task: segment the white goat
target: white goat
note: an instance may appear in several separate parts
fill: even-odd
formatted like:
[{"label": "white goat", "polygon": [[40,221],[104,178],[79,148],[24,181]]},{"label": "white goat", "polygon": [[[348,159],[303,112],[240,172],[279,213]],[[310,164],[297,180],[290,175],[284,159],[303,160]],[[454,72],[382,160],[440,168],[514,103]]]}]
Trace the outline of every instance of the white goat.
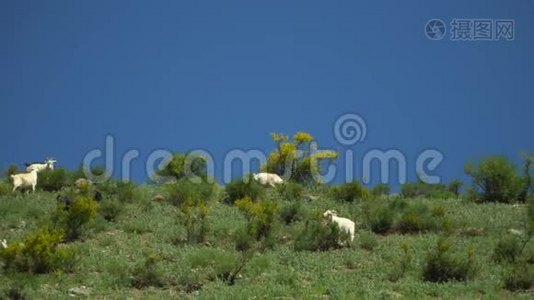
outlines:
[{"label": "white goat", "polygon": [[337,223],[337,224],[341,231],[347,232],[350,236],[351,243],[354,239],[355,229],[356,229],[355,222],[349,219],[337,216],[337,212],[334,210],[328,210],[323,213],[323,215],[328,221]]},{"label": "white goat", "polygon": [[1,239],[3,240],[0,240],[0,247],[5,249],[6,248],[8,247],[7,242],[5,239]]},{"label": "white goat", "polygon": [[253,173],[253,178],[261,184],[264,185],[268,185],[272,187],[273,187],[277,184],[282,184],[283,180],[279,175],[270,173]]},{"label": "white goat", "polygon": [[32,172],[13,175],[11,175],[11,177],[13,181],[13,193],[17,188],[22,187],[32,187],[32,191],[35,192],[35,188],[37,183],[37,170],[33,168]]},{"label": "white goat", "polygon": [[57,161],[53,159],[47,158],[44,163],[37,163],[39,162],[31,163],[25,163],[27,172],[31,172],[33,170],[37,170],[38,172],[42,171],[46,169],[54,170],[54,165]]}]

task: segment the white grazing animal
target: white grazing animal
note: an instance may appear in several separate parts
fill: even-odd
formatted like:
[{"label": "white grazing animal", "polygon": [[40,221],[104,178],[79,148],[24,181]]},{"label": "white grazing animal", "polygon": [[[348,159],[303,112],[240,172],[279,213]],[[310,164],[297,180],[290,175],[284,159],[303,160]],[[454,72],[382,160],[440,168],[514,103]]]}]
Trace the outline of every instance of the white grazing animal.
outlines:
[{"label": "white grazing animal", "polygon": [[33,170],[37,170],[38,172],[42,171],[46,169],[54,170],[54,165],[57,161],[53,159],[47,158],[44,163],[25,163],[26,167],[27,166],[26,170],[27,172],[31,172]]},{"label": "white grazing animal", "polygon": [[253,173],[253,178],[261,184],[264,185],[268,185],[272,187],[273,187],[277,184],[282,184],[283,180],[279,175],[270,173]]},{"label": "white grazing animal", "polygon": [[22,187],[32,187],[32,191],[35,192],[35,188],[37,183],[37,170],[33,168],[32,172],[13,175],[11,175],[11,177],[13,181],[13,193],[17,188]]},{"label": "white grazing animal", "polygon": [[5,249],[6,248],[8,247],[7,242],[4,238],[3,240],[0,240],[0,246]]},{"label": "white grazing animal", "polygon": [[331,222],[335,222],[342,231],[346,232],[350,235],[351,243],[354,239],[355,229],[355,222],[349,219],[337,216],[337,212],[334,210],[328,210],[323,213],[323,216],[329,220]]}]

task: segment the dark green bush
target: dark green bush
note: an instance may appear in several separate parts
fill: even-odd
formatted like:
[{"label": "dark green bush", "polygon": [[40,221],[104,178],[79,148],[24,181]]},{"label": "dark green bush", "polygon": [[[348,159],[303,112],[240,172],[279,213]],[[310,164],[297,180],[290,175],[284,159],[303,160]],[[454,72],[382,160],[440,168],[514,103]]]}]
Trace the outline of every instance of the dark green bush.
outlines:
[{"label": "dark green bush", "polygon": [[448,186],[443,184],[429,184],[419,180],[419,181],[411,183],[406,183],[401,186],[401,196],[405,198],[415,198],[419,197],[428,198],[443,199],[450,198],[455,196],[451,191],[450,193]]},{"label": "dark green bush", "polygon": [[448,191],[457,197],[461,196],[460,195],[460,190],[463,184],[464,183],[460,180],[456,179],[452,181],[451,181],[448,186],[447,189]]},{"label": "dark green bush", "polygon": [[167,186],[168,201],[179,208],[184,215],[182,219],[187,232],[187,242],[193,244],[202,243],[206,241],[209,228],[207,219],[208,209],[207,203],[213,198],[215,187],[213,184],[205,182],[195,183],[185,178],[184,178],[176,182]]},{"label": "dark green bush", "polygon": [[467,164],[465,167],[466,174],[472,177],[473,185],[473,190],[476,196],[475,200],[478,202],[500,202],[509,203],[526,199],[520,199],[525,183],[524,178],[518,175],[516,168],[506,157],[500,156],[493,156],[483,160],[478,164]]},{"label": "dark green bush", "polygon": [[400,246],[402,253],[401,257],[397,261],[394,266],[391,272],[389,273],[388,278],[390,281],[395,282],[404,276],[410,267],[411,263],[412,263],[413,257],[412,251],[410,245],[406,242],[402,242]]},{"label": "dark green bush", "polygon": [[375,197],[386,196],[390,194],[390,189],[389,185],[383,183],[375,185],[370,191],[370,194]]},{"label": "dark green bush", "polygon": [[26,236],[22,241],[10,243],[6,249],[0,249],[0,259],[3,261],[4,269],[20,272],[39,273],[46,273],[57,270],[72,271],[75,261],[75,252],[72,248],[62,247],[60,245],[64,238],[63,232],[59,231],[51,231],[47,228],[40,228],[40,229]]},{"label": "dark green bush", "polygon": [[13,188],[4,181],[0,181],[0,196],[6,195],[10,193],[12,189]]},{"label": "dark green bush", "polygon": [[190,253],[187,258],[190,263],[190,269],[199,269],[206,280],[211,281],[218,279],[225,281],[227,281],[231,273],[232,274],[237,262],[237,256],[232,252],[211,248],[201,247]]},{"label": "dark green bush", "polygon": [[102,192],[106,197],[113,198],[118,200],[122,203],[131,203],[135,201],[137,196],[135,190],[135,184],[130,181],[123,181],[110,179],[102,183],[98,184],[98,190]]},{"label": "dark green bush", "polygon": [[255,236],[252,235],[250,231],[248,226],[246,227],[240,228],[240,229],[236,231],[234,238],[235,242],[235,248],[236,250],[241,252],[245,252],[251,249],[255,241]]},{"label": "dark green bush", "polygon": [[261,199],[265,192],[265,188],[260,184],[253,179],[252,174],[247,178],[239,179],[227,184],[225,187],[226,195],[223,201],[228,204],[232,204],[236,201],[247,197],[255,201]]},{"label": "dark green bush", "polygon": [[[200,177],[203,181],[207,181],[207,159],[201,155],[197,155],[189,157],[190,161],[190,166],[187,166],[186,167],[186,162],[188,155],[192,155],[194,154],[175,153],[172,158],[167,165],[157,172],[158,175],[164,177],[171,177],[178,180],[187,179],[188,175],[196,176]],[[186,173],[191,172],[190,175]],[[186,170],[187,167],[190,169]]]},{"label": "dark green bush", "polygon": [[329,223],[325,225],[318,219],[306,221],[305,228],[296,238],[294,246],[296,251],[324,251],[341,248],[343,243],[350,241],[350,236],[346,233],[341,232],[336,223]]},{"label": "dark green bush", "polygon": [[530,264],[516,263],[509,267],[504,275],[504,287],[509,290],[514,291],[523,291],[530,290],[534,285],[534,266]]},{"label": "dark green bush", "polygon": [[495,261],[500,262],[515,262],[521,253],[521,249],[522,247],[521,242],[518,237],[510,235],[506,235],[498,241],[494,249],[493,257]]},{"label": "dark green bush", "polygon": [[472,277],[475,271],[474,258],[474,253],[467,253],[467,255],[463,256],[458,253],[451,251],[451,247],[450,242],[444,239],[440,239],[437,244],[435,249],[430,250],[427,256],[423,272],[423,278],[427,281],[435,282],[458,281],[464,281]]},{"label": "dark green bush", "polygon": [[158,259],[155,255],[145,255],[145,259],[143,263],[137,265],[133,271],[131,282],[132,286],[139,289],[151,286],[156,287],[163,287],[165,283],[163,276],[160,270],[157,265]]},{"label": "dark green bush", "polygon": [[168,201],[179,208],[184,211],[188,208],[186,207],[196,206],[202,203],[205,204],[210,201],[213,197],[214,191],[214,185],[209,183],[194,183],[186,179],[182,179],[175,183],[167,186]]},{"label": "dark green bush", "polygon": [[377,200],[367,204],[365,211],[366,218],[369,225],[372,231],[376,233],[388,233],[394,229],[394,223],[395,213],[385,201],[381,201]]},{"label": "dark green bush", "polygon": [[209,230],[207,219],[208,208],[204,205],[200,204],[199,206],[194,207],[187,210],[185,214],[185,223],[187,234],[187,241],[191,244],[195,244],[202,243],[206,241]]},{"label": "dark green bush", "polygon": [[287,183],[280,185],[277,186],[277,188],[282,197],[287,200],[292,201],[298,201],[302,199],[304,195],[305,189],[303,185],[293,182],[287,182]]},{"label": "dark green bush", "polygon": [[333,187],[332,189],[333,197],[336,199],[348,202],[354,202],[364,200],[369,198],[369,193],[366,188],[356,181],[355,182],[342,184]]},{"label": "dark green bush", "polygon": [[300,202],[292,202],[294,203],[287,204],[281,207],[279,211],[280,219],[287,225],[291,224],[302,219],[302,206]]},{"label": "dark green bush", "polygon": [[53,169],[55,170],[46,169],[38,173],[37,188],[46,191],[50,191],[52,192],[61,190],[64,187],[66,187],[72,184],[72,181],[69,173],[66,169],[60,168]]},{"label": "dark green bush", "polygon": [[408,201],[402,198],[397,198],[392,200],[384,199],[378,199],[366,202],[364,206],[364,211],[367,223],[373,232],[381,234],[393,232],[409,233],[431,231],[438,231],[444,228],[446,224],[445,213],[445,209],[441,206],[431,206],[420,200],[414,200]]},{"label": "dark green bush", "polygon": [[80,238],[89,227],[94,220],[95,220],[98,208],[98,204],[91,198],[86,196],[78,196],[68,210],[65,210],[62,205],[58,205],[55,213],[52,217],[53,224],[59,229],[65,232],[65,237],[67,241],[73,241]]},{"label": "dark green bush", "polygon": [[123,208],[123,204],[121,204],[118,200],[114,199],[105,199],[99,204],[99,208],[98,210],[101,216],[106,220],[112,222],[116,221],[117,217],[121,212]]},{"label": "dark green bush", "polygon": [[421,232],[435,230],[440,229],[443,222],[442,214],[441,217],[437,212],[430,209],[430,207],[421,203],[414,203],[407,206],[402,212],[396,226],[397,230],[403,233],[417,232]]},{"label": "dark green bush", "polygon": [[360,242],[360,247],[366,250],[372,251],[378,245],[378,241],[376,235],[372,232],[365,231],[360,234],[359,240]]},{"label": "dark green bush", "polygon": [[18,174],[21,173],[16,165],[10,165],[6,171],[5,174],[5,180],[9,185],[12,182],[10,176],[14,174]]}]

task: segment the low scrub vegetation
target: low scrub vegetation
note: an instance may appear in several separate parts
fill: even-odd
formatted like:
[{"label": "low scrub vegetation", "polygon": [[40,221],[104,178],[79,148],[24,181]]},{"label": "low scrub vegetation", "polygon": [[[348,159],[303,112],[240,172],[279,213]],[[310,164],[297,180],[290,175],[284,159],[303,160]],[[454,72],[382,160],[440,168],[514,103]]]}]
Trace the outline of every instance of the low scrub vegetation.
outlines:
[{"label": "low scrub vegetation", "polygon": [[62,247],[61,244],[64,239],[64,233],[61,231],[52,231],[47,228],[41,228],[36,231],[26,236],[23,240],[14,242],[4,249],[0,249],[0,256],[5,270],[18,272],[41,273],[46,273],[59,270],[68,271],[72,271],[75,261],[76,253],[71,247]]},{"label": "low scrub vegetation", "polygon": [[451,240],[439,239],[435,248],[430,250],[427,256],[423,272],[423,276],[425,280],[433,282],[460,281],[465,281],[471,278],[475,275],[475,270],[474,251],[468,251],[464,255],[460,250],[453,251]]},{"label": "low scrub vegetation", "polygon": [[409,201],[401,198],[391,200],[385,199],[378,199],[366,202],[364,206],[365,215],[368,226],[373,232],[383,234],[397,232],[406,233],[410,233],[432,231],[439,231],[445,228],[446,225],[445,210],[443,206],[435,204],[433,205],[424,200],[420,200],[414,199]]},{"label": "low scrub vegetation", "polygon": [[[174,165],[167,170],[175,180],[163,185],[141,185],[113,180],[95,184],[75,185],[71,181],[82,177],[76,172],[66,181],[53,176],[35,193],[19,192],[11,193],[11,183],[3,177],[0,182],[0,298],[64,298],[72,289],[87,292],[86,298],[106,298],[118,295],[128,298],[255,298],[341,298],[478,298],[483,290],[487,298],[506,298],[527,297],[534,286],[534,202],[521,202],[520,196],[512,201],[482,201],[485,190],[474,189],[478,201],[468,201],[462,196],[459,182],[432,186],[421,183],[407,189],[401,197],[393,196],[385,184],[368,190],[357,182],[337,186],[313,185],[295,179],[273,188],[266,188],[253,181],[237,180],[221,188],[205,179],[195,184],[182,176],[180,158],[175,158]],[[327,222],[322,213],[333,209],[356,223],[354,241],[334,223]],[[307,141],[305,134],[291,140],[280,140],[281,149],[297,140]],[[515,170],[516,178],[522,178],[522,192],[527,183],[524,170]],[[55,198],[59,195],[72,200],[68,206]],[[533,198],[527,190],[526,199]]]},{"label": "low scrub vegetation", "polygon": [[351,202],[355,202],[365,200],[369,198],[369,191],[357,181],[353,181],[355,182],[342,184],[332,187],[332,194],[334,198],[342,201]]},{"label": "low scrub vegetation", "polygon": [[478,164],[469,163],[465,167],[465,173],[472,177],[471,198],[477,202],[502,202],[506,203],[519,202],[526,202],[529,192],[531,188],[531,177],[530,170],[532,159],[531,157],[526,158],[524,162],[524,169],[522,174],[519,173],[515,165],[509,161],[506,157],[500,156],[495,156],[484,159]]}]

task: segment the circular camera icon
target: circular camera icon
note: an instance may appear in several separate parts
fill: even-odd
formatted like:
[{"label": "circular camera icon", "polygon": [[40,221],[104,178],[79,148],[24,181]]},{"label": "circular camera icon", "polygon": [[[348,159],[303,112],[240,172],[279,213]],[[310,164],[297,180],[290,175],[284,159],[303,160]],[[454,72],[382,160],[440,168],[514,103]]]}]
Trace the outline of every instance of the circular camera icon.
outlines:
[{"label": "circular camera icon", "polygon": [[442,20],[438,19],[431,19],[426,23],[425,28],[425,34],[429,40],[440,40],[444,38],[446,34],[446,26],[444,22]]}]

